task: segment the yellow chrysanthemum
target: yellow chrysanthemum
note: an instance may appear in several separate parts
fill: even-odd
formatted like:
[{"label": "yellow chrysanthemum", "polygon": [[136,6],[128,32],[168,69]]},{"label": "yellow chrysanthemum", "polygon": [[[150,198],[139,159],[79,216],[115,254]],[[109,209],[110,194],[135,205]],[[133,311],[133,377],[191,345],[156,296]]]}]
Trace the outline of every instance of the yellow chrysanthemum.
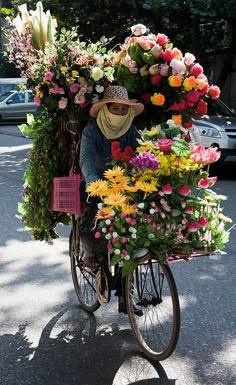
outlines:
[{"label": "yellow chrysanthemum", "polygon": [[122,204],[122,212],[126,214],[126,215],[130,215],[135,213],[135,209],[133,205],[128,204],[124,204],[123,206]]},{"label": "yellow chrysanthemum", "polygon": [[86,191],[90,196],[98,196],[102,197],[107,195],[109,191],[108,189],[108,185],[107,181],[99,179],[99,180],[92,182],[87,186]]},{"label": "yellow chrysanthemum", "polygon": [[111,169],[106,170],[104,173],[105,178],[109,180],[110,179],[117,177],[125,176],[124,175],[125,170],[118,166],[116,166]]},{"label": "yellow chrysanthemum", "polygon": [[157,189],[155,185],[153,184],[155,183],[150,183],[139,181],[137,182],[136,183],[136,187],[140,190],[146,193],[150,193],[156,191],[157,191]]},{"label": "yellow chrysanthemum", "polygon": [[136,185],[132,185],[134,186],[126,186],[126,191],[131,192],[129,193],[134,193],[138,191],[138,189]]},{"label": "yellow chrysanthemum", "polygon": [[128,186],[129,180],[130,179],[124,176],[119,176],[109,180],[110,186],[109,185],[111,194],[112,193],[115,192],[121,192],[125,191]]},{"label": "yellow chrysanthemum", "polygon": [[126,196],[118,192],[111,194],[104,199],[104,203],[111,206],[116,207],[122,207],[122,206],[125,202],[127,198]]},{"label": "yellow chrysanthemum", "polygon": [[99,209],[96,215],[96,218],[99,219],[106,219],[110,217],[110,213],[112,209],[113,208],[109,206],[105,206],[107,207],[103,207],[100,211]]}]

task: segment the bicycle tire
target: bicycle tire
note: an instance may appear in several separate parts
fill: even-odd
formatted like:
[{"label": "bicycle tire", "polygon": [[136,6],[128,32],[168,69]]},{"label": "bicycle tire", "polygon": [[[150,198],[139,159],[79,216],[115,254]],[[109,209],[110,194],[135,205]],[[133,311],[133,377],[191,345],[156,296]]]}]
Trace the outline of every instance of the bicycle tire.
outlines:
[{"label": "bicycle tire", "polygon": [[72,279],[75,291],[80,304],[83,309],[89,312],[95,312],[100,306],[97,296],[96,291],[96,273],[91,269],[85,268],[83,259],[84,257],[84,252],[79,242],[78,241],[76,247],[73,241],[73,234],[71,234],[70,239],[70,259]]},{"label": "bicycle tire", "polygon": [[[173,352],[176,346],[178,340],[180,327],[180,308],[178,294],[175,282],[171,270],[167,264],[162,264],[157,261],[153,261],[149,260],[148,262],[139,264],[135,272],[128,275],[125,281],[125,294],[128,314],[133,332],[136,337],[140,347],[146,356],[156,361],[160,361],[169,357]],[[143,312],[142,316],[136,315],[134,306]]]}]

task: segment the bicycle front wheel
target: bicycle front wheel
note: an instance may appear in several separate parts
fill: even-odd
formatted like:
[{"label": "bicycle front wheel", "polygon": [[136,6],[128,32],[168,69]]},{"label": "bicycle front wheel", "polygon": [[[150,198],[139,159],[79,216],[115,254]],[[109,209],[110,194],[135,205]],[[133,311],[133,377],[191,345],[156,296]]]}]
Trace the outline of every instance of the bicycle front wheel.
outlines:
[{"label": "bicycle front wheel", "polygon": [[70,254],[71,268],[72,278],[76,294],[78,298],[79,302],[83,309],[89,312],[94,312],[101,306],[97,298],[96,287],[96,275],[94,271],[86,267],[84,263],[84,252],[81,244],[73,238],[73,234],[71,234],[70,241]]},{"label": "bicycle front wheel", "polygon": [[[175,348],[178,340],[180,325],[180,308],[177,290],[175,282],[169,266],[165,264],[161,264],[157,261],[153,261],[149,260],[148,262],[139,264],[135,272],[131,274],[126,278],[125,287],[125,293],[127,305],[127,309],[131,324],[132,329],[137,339],[142,351],[150,358],[156,361],[160,361],[165,359],[171,355]],[[142,311],[143,315],[137,314],[137,308]]]}]

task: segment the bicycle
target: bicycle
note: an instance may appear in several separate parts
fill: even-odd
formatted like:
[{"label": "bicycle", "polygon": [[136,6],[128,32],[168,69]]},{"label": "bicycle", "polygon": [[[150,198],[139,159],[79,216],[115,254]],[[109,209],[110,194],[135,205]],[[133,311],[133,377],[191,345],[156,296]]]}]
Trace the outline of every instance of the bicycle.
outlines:
[{"label": "bicycle", "polygon": [[[133,332],[136,337],[140,347],[144,354],[153,360],[158,361],[164,360],[171,355],[175,348],[178,340],[180,325],[180,308],[178,294],[174,278],[168,264],[162,263],[154,254],[150,253],[139,259],[137,270],[122,279],[123,295],[125,299],[127,311]],[[72,278],[76,294],[82,308],[89,312],[95,312],[101,305],[109,303],[111,294],[122,275],[122,266],[116,265],[113,269],[109,269],[109,265],[106,258],[102,259],[99,268],[93,269],[85,267],[83,259],[84,253],[79,241],[78,224],[74,219],[70,241],[70,254]],[[139,316],[135,314],[134,306],[142,310],[143,315]]]}]

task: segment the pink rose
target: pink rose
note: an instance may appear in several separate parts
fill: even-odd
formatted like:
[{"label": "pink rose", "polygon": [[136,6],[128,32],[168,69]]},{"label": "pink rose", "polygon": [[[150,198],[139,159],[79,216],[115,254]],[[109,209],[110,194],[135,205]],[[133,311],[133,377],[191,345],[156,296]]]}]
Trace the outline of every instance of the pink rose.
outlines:
[{"label": "pink rose", "polygon": [[198,226],[197,222],[193,221],[188,224],[188,228],[189,232],[196,232],[198,230]]},{"label": "pink rose", "polygon": [[109,242],[107,245],[107,249],[110,250],[112,249],[112,246]]},{"label": "pink rose", "polygon": [[160,64],[160,75],[163,76],[167,76],[168,74],[169,69],[169,65],[165,64]]},{"label": "pink rose", "polygon": [[152,75],[150,77],[150,82],[153,86],[154,85],[158,86],[160,83],[162,79],[162,76],[161,75],[157,73],[158,74]]},{"label": "pink rose", "polygon": [[179,103],[175,103],[171,106],[171,110],[177,111],[179,112],[183,111],[187,109],[188,105],[187,101],[183,99],[181,99]]},{"label": "pink rose", "polygon": [[70,92],[73,93],[77,93],[79,91],[80,87],[80,85],[76,83],[75,83],[71,85],[70,88]]},{"label": "pink rose", "polygon": [[51,81],[52,77],[53,79],[54,73],[55,72],[51,72],[49,71],[47,72],[46,72],[44,76],[44,80],[49,81]]},{"label": "pink rose", "polygon": [[195,109],[195,112],[201,116],[204,116],[207,112],[207,110],[208,106],[206,102],[201,99],[200,99]]},{"label": "pink rose", "polygon": [[125,238],[124,236],[120,238],[121,243],[126,243],[127,241],[126,236]]},{"label": "pink rose", "polygon": [[179,190],[179,194],[182,196],[187,196],[189,195],[191,191],[187,185],[184,185],[180,187]]},{"label": "pink rose", "polygon": [[192,90],[187,93],[187,98],[188,104],[191,108],[199,99],[200,95],[198,91],[196,90]]},{"label": "pink rose", "polygon": [[174,54],[170,49],[166,49],[164,53],[163,51],[161,55],[162,57],[165,62],[169,62],[174,58]]},{"label": "pink rose", "polygon": [[126,249],[122,249],[121,252],[121,254],[125,256],[128,255],[128,251]]},{"label": "pink rose", "polygon": [[163,138],[164,139],[160,139],[156,142],[156,146],[160,149],[159,150],[163,152],[170,153],[172,150],[171,146],[172,146],[173,141],[171,139],[167,139]]},{"label": "pink rose", "polygon": [[162,192],[167,195],[168,195],[172,194],[172,190],[173,192],[171,185],[169,184],[165,184],[167,185],[163,185],[162,188]]},{"label": "pink rose", "polygon": [[195,77],[197,77],[203,73],[203,68],[200,64],[196,63],[197,64],[194,64],[190,70],[190,74],[194,76]]},{"label": "pink rose", "polygon": [[156,40],[158,44],[162,45],[160,46],[165,46],[168,42],[169,41],[168,37],[164,34],[158,33]]},{"label": "pink rose", "polygon": [[189,206],[185,209],[185,213],[188,214],[192,215],[193,213],[193,207]]},{"label": "pink rose", "polygon": [[217,86],[210,86],[207,93],[208,95],[211,99],[215,99],[219,98],[220,94],[220,88]]},{"label": "pink rose", "polygon": [[146,51],[151,49],[155,44],[154,40],[151,40],[149,37],[145,36],[141,36],[137,38],[137,43]]},{"label": "pink rose", "polygon": [[97,231],[95,234],[95,238],[98,239],[101,237],[101,233]]},{"label": "pink rose", "polygon": [[58,105],[60,109],[65,109],[68,103],[68,99],[63,97],[62,97],[59,102]]},{"label": "pink rose", "polygon": [[195,60],[196,59],[194,55],[190,53],[186,52],[188,53],[185,53],[184,60],[185,64],[189,66],[189,65],[193,64],[193,63]]},{"label": "pink rose", "polygon": [[203,228],[207,226],[208,224],[208,220],[204,217],[200,217],[198,221],[198,225]]}]

